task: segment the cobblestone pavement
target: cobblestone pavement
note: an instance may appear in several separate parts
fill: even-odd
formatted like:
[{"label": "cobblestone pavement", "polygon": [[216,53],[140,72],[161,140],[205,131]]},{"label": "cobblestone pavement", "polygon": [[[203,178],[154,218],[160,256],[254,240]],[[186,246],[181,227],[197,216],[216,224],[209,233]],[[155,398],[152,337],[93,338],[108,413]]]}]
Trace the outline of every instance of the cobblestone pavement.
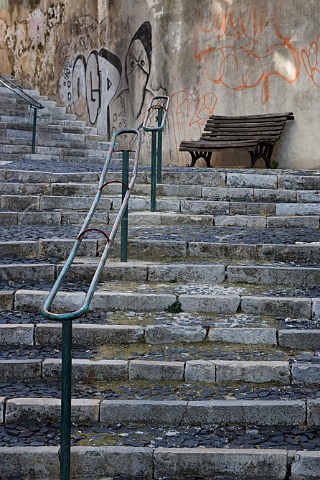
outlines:
[{"label": "cobblestone pavement", "polygon": [[[145,426],[126,426],[117,424],[113,425],[80,428],[73,426],[71,439],[72,445],[88,445],[92,446],[113,445],[156,448],[161,447],[170,448],[174,447],[241,448],[288,448],[288,446],[293,450],[318,450],[320,446],[319,432],[317,428],[295,427],[269,427],[249,425],[245,426],[220,427],[216,425],[168,428]],[[14,447],[19,446],[53,446],[58,445],[60,440],[59,425],[54,424],[45,426],[37,425],[28,426],[13,424],[9,426],[0,426],[0,446]]]},{"label": "cobblestone pavement", "polygon": [[[294,244],[297,242],[303,242],[307,243],[316,242],[320,242],[320,232],[314,229],[296,228],[287,229],[285,228],[260,228],[218,227],[214,226],[210,227],[198,227],[190,226],[158,227],[154,226],[150,227],[137,227],[129,228],[129,239],[168,241],[199,242],[211,243],[236,244]],[[8,241],[31,240],[59,238],[75,238],[79,232],[79,226],[70,226],[66,225],[50,227],[51,226],[25,225],[26,226],[0,227],[0,241]],[[89,238],[101,238],[101,235],[92,231]]]},{"label": "cobblestone pavement", "polygon": [[[193,401],[233,399],[244,400],[254,400],[258,399],[277,400],[281,399],[294,400],[309,398],[317,398],[318,393],[317,388],[303,387],[299,385],[277,386],[257,386],[253,384],[242,385],[236,384],[207,384],[199,383],[195,384],[163,381],[159,384],[154,382],[130,381],[129,385],[119,382],[98,382],[91,384],[80,382],[73,383],[72,398],[83,398],[117,400],[170,400]],[[60,398],[61,393],[60,382],[55,380],[40,380],[25,382],[0,382],[0,397],[11,398],[21,398],[25,397],[40,398]]]}]

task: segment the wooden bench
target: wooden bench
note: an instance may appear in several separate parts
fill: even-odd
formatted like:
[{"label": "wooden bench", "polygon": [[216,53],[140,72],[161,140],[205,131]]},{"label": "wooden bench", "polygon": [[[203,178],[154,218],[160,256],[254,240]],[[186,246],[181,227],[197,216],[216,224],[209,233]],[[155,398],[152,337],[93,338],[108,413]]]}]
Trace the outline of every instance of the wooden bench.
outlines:
[{"label": "wooden bench", "polygon": [[179,148],[180,151],[186,151],[190,153],[192,160],[190,167],[194,167],[196,161],[200,158],[204,158],[208,167],[211,167],[210,161],[213,151],[219,151],[225,149],[238,149],[247,150],[251,157],[250,168],[254,167],[257,160],[261,158],[264,159],[267,169],[271,167],[271,157],[275,142],[279,139],[286,122],[294,119],[293,112],[282,113],[228,117],[224,116],[213,115],[209,117],[205,126],[204,131],[199,140],[193,141],[182,141]]}]

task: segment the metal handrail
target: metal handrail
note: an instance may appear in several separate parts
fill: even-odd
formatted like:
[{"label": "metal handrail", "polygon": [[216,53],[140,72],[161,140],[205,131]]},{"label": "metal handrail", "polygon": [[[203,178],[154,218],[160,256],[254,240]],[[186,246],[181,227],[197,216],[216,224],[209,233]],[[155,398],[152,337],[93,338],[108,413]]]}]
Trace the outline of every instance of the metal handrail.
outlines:
[{"label": "metal handrail", "polygon": [[[52,288],[46,300],[42,310],[42,315],[46,318],[52,320],[73,320],[85,314],[88,310],[102,271],[107,259],[109,251],[115,237],[122,218],[126,212],[130,195],[136,179],[141,140],[141,135],[140,131],[133,129],[122,129],[114,133],[111,142],[108,153],[106,162],[101,175],[97,192],[87,216],[83,224],[72,249],[66,262]],[[116,143],[117,137],[123,134],[132,134],[137,135],[137,145],[135,151],[134,163],[130,182],[125,185],[123,181],[121,182],[126,190],[118,213],[110,234],[108,235],[100,229],[96,229],[107,238],[107,243],[85,297],[83,304],[78,310],[64,314],[51,312],[50,309],[64,278],[68,272],[73,262],[78,251],[84,236],[88,231],[93,230],[89,226],[100,199],[104,187],[110,183],[105,181],[105,179]]]},{"label": "metal handrail", "polygon": [[[151,100],[142,126],[143,130],[152,134],[151,155],[151,211],[156,212],[156,184],[162,182],[162,134],[166,119],[170,101],[170,97],[166,96],[154,96]],[[158,111],[157,120],[157,126],[150,126],[151,122],[151,112],[156,110]]]},{"label": "metal handrail", "polygon": [[30,107],[34,110],[33,115],[32,143],[32,153],[35,153],[36,137],[36,133],[37,113],[38,109],[42,109],[45,107],[41,103],[37,101],[25,92],[23,90],[21,87],[16,85],[11,81],[5,77],[0,73],[0,84],[4,86],[17,95],[23,100],[28,103]]}]

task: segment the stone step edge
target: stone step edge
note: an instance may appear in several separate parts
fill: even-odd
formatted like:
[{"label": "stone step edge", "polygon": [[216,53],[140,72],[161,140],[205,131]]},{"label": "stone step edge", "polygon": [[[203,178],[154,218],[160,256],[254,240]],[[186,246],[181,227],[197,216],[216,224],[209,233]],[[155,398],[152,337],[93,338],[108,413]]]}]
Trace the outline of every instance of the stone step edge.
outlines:
[{"label": "stone step edge", "polygon": [[[207,258],[215,254],[217,260],[239,258],[243,260],[262,261],[295,261],[299,263],[320,263],[320,242],[288,244],[268,244],[214,243],[197,241],[157,240],[152,239],[142,240],[129,238],[128,245],[129,249],[129,259],[139,259],[139,255],[142,250],[144,259],[154,259],[156,255],[159,259],[178,258],[182,259],[195,258]],[[52,256],[60,258],[67,258],[75,239],[69,238],[43,238],[36,240],[14,241],[0,241],[0,248],[3,257],[23,256],[29,258]],[[94,239],[85,239],[82,243],[82,249],[78,254],[82,256],[97,256],[105,246],[105,241]],[[85,250],[83,245],[88,246]]]},{"label": "stone step edge", "polygon": [[[318,385],[320,381],[320,364],[301,361],[293,363],[289,361],[259,360],[205,360],[201,359],[184,361],[130,360],[100,360],[72,359],[72,373],[74,381],[83,381],[88,384],[100,381],[122,381],[126,382],[131,380],[164,381],[201,382],[207,384],[225,382],[243,382],[259,384],[275,382],[280,385],[298,384],[303,385]],[[37,359],[27,360],[1,359],[0,364],[0,373],[1,381],[15,381],[61,379],[61,359]]]},{"label": "stone step edge", "polygon": [[[276,296],[250,295],[247,291],[243,294],[226,292],[227,293],[198,294],[152,293],[108,291],[97,291],[91,302],[91,310],[101,311],[105,310],[112,311],[131,311],[142,312],[170,310],[174,305],[179,306],[179,311],[192,313],[197,312],[224,314],[232,314],[239,313],[259,315],[272,315],[307,319],[318,318],[320,313],[320,298],[286,296]],[[13,310],[24,310],[30,312],[40,312],[49,292],[40,290],[19,289],[10,291],[0,290],[0,309]],[[84,301],[85,291],[69,292],[65,291],[57,293],[55,307],[64,312],[69,312],[79,308]]]},{"label": "stone step edge", "polygon": [[[260,426],[293,426],[304,425],[310,427],[320,426],[320,399],[286,400],[235,400],[231,399],[223,400],[184,401],[178,400],[110,400],[88,399],[72,399],[71,406],[72,421],[77,425],[106,424],[123,424],[184,425],[241,425],[245,424]],[[2,397],[0,401],[0,415],[3,424],[24,424],[48,422],[52,423],[59,422],[61,411],[61,400],[57,398],[36,398],[28,397],[9,399]]]},{"label": "stone step edge", "polygon": [[[145,480],[159,480],[165,477],[169,477],[173,480],[184,479],[191,476],[197,477],[201,476],[206,479],[225,477],[241,480],[254,480],[265,478],[272,480],[317,480],[320,476],[320,452],[287,450],[283,449],[234,449],[212,448],[160,448],[138,447],[105,446],[101,447],[71,447],[71,470],[73,478],[81,480],[98,480],[105,478],[110,480],[114,477],[121,476]],[[59,447],[1,447],[2,460],[0,467],[0,474],[5,478],[9,478],[14,475],[32,478],[36,480],[59,480],[60,476]]]},{"label": "stone step edge", "polygon": [[[149,325],[145,326],[133,325],[96,325],[92,323],[86,324],[73,324],[73,345],[77,347],[87,346],[92,348],[107,344],[120,345],[125,345],[143,342],[149,345],[156,345],[182,343],[186,345],[207,342],[208,346],[219,342],[232,344],[277,346],[299,350],[319,350],[320,334],[320,329],[284,329],[273,327],[208,327],[200,325],[194,326],[164,325]],[[62,332],[61,324],[50,323],[38,324],[6,324],[0,325],[0,335],[2,347],[18,345],[23,346],[43,346],[53,344],[61,344]]]},{"label": "stone step edge", "polygon": [[[107,263],[99,281],[121,280],[126,277],[126,281],[137,281],[150,283],[162,281],[161,282],[207,283],[222,284],[226,285],[238,283],[252,285],[265,285],[271,288],[280,285],[284,287],[298,287],[311,288],[318,284],[320,277],[320,264],[306,267],[302,265],[280,264],[234,264],[231,260],[227,263],[205,263],[174,262],[169,264],[154,263],[146,261],[139,261],[117,262],[113,260]],[[52,282],[56,279],[64,264],[62,261],[55,263],[49,261],[29,262],[25,259],[24,263],[15,262],[13,258],[11,263],[0,261],[0,282],[15,282],[18,278],[20,283],[31,281],[45,281]],[[70,273],[74,281],[89,277],[97,267],[98,261],[94,262],[91,256],[85,261],[78,261],[73,264]]]}]

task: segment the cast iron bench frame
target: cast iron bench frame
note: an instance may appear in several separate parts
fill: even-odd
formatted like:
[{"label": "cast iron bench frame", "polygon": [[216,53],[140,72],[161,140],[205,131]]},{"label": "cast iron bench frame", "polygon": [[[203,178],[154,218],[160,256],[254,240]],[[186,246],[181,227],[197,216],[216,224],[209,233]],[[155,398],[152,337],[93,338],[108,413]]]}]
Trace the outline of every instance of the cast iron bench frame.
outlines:
[{"label": "cast iron bench frame", "polygon": [[251,159],[250,168],[253,168],[257,160],[263,158],[267,168],[271,168],[271,157],[275,143],[280,137],[287,120],[293,120],[294,116],[292,112],[280,113],[240,116],[223,116],[213,115],[209,117],[199,140],[191,141],[181,141],[179,151],[186,151],[190,153],[192,159],[190,167],[194,167],[196,162],[199,158],[204,158],[208,168],[211,167],[210,161],[213,151],[227,149],[240,149],[249,151]]}]

